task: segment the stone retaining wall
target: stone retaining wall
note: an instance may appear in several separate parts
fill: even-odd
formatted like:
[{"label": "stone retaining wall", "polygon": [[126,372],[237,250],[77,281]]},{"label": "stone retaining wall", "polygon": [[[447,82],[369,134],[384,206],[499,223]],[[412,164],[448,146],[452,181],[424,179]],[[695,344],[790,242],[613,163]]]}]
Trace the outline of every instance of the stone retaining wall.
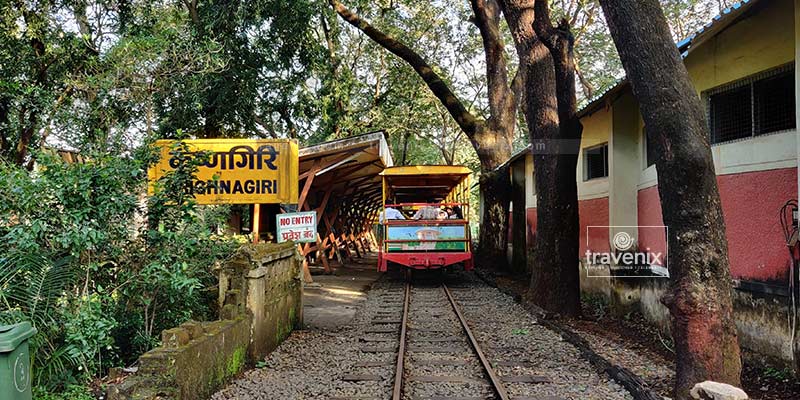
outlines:
[{"label": "stone retaining wall", "polygon": [[186,400],[205,399],[224,385],[229,378],[239,373],[247,362],[253,363],[260,360],[279,345],[293,329],[302,326],[302,268],[295,244],[288,243],[245,245],[219,269],[220,320],[211,322],[187,322],[178,327],[162,331],[162,346],[147,352],[139,358],[139,368],[135,374],[125,377],[121,383],[109,385],[107,399],[175,399]]},{"label": "stone retaining wall", "polygon": [[246,309],[252,318],[252,332],[251,345],[248,349],[249,358],[255,360],[261,359],[279,345],[293,329],[302,326],[302,266],[296,245],[289,242],[282,244],[262,244],[245,246],[219,270],[219,296],[224,316],[232,306]]}]

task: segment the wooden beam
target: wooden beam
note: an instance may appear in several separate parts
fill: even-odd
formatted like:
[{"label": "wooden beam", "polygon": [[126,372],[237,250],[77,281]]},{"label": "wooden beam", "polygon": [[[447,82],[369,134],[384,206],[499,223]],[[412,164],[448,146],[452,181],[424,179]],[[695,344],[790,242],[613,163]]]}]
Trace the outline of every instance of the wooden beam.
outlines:
[{"label": "wooden beam", "polygon": [[[331,273],[333,272],[328,262],[328,260],[324,250],[325,250],[324,246],[320,239],[320,236],[317,232],[316,236],[317,250],[318,257],[320,258],[326,273]],[[330,187],[325,193],[322,200],[320,205],[315,210],[317,217],[317,225],[318,225],[323,216],[332,192]],[[318,227],[319,226],[315,227],[315,231],[319,231]]]},{"label": "wooden beam", "polygon": [[305,204],[307,196],[309,192],[313,182],[315,175],[314,175],[320,168],[320,160],[316,160],[314,164],[309,171],[313,173],[307,177],[303,186],[300,196],[298,200],[298,209],[302,209]]},{"label": "wooden beam", "polygon": [[358,248],[358,244],[353,233],[350,233],[349,236],[350,241],[353,243],[356,253],[359,258],[362,258],[361,249]]},{"label": "wooden beam", "polygon": [[339,207],[336,207],[332,213],[327,215],[323,215],[323,220],[327,228],[327,236],[326,241],[329,240],[332,246],[333,253],[339,262],[339,263],[343,263],[339,252],[339,246],[340,244],[334,233],[335,229],[334,225],[335,221],[338,216],[340,209]]},{"label": "wooden beam", "polygon": [[323,162],[324,156],[316,160],[314,165],[319,165],[320,167],[314,172],[315,176],[320,170],[328,168],[332,166],[345,160],[350,157],[358,151],[357,149],[352,149],[348,151],[338,155],[334,158]]},{"label": "wooden beam", "polygon": [[315,174],[318,176],[325,174],[325,173],[347,163],[352,160],[356,159],[359,155],[352,153],[347,157],[337,161],[329,165],[324,167],[319,171]]},{"label": "wooden beam", "polygon": [[320,260],[323,266],[325,273],[329,274],[333,272],[328,262],[327,256],[325,254],[323,246],[319,235],[316,235],[316,244],[317,256]]}]

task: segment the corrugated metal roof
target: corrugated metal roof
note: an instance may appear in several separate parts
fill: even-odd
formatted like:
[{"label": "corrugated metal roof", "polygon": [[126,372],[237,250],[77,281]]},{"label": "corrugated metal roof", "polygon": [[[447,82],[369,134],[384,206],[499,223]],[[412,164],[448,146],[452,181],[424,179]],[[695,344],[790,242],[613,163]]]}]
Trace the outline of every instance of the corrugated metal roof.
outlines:
[{"label": "corrugated metal roof", "polygon": [[596,95],[585,104],[577,113],[578,117],[581,118],[597,110],[605,101],[608,96],[612,94],[617,93],[624,87],[626,86],[628,82],[626,77],[624,77],[619,79],[612,85],[607,88],[607,89]]},{"label": "corrugated metal roof", "polygon": [[712,20],[688,37],[678,42],[677,45],[679,49],[684,56],[694,43],[696,39],[699,39],[704,34],[733,21],[738,16],[749,8],[753,4],[759,0],[742,0],[723,10],[719,15],[715,16]]},{"label": "corrugated metal roof", "polygon": [[[727,8],[705,25],[688,37],[676,43],[682,57],[685,58],[691,49],[701,42],[708,35],[719,31],[734,21],[754,4],[760,0],[742,0]],[[604,103],[607,96],[618,92],[627,85],[627,78],[623,77],[603,92],[595,96],[587,102],[585,106],[578,111],[578,116],[583,117],[595,111]]]},{"label": "corrugated metal roof", "polygon": [[520,157],[525,155],[531,151],[531,146],[530,144],[524,147],[525,148],[520,149],[513,154],[512,155],[507,162],[503,163],[502,165],[510,164],[517,160]]}]

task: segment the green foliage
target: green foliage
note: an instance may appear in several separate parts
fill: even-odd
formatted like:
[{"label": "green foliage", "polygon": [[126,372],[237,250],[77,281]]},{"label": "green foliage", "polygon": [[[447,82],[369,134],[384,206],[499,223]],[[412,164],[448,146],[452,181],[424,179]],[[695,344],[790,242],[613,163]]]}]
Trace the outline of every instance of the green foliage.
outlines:
[{"label": "green foliage", "polygon": [[765,377],[777,380],[783,380],[790,379],[793,375],[792,371],[788,368],[781,368],[767,367],[762,371],[762,375]]},{"label": "green foliage", "polygon": [[708,23],[713,17],[720,13],[726,8],[732,5],[736,1],[728,0],[661,0],[660,2],[673,34],[675,42],[685,39],[694,33],[704,25]]},{"label": "green foliage", "polygon": [[70,367],[78,367],[78,362],[68,354],[67,349],[59,339],[61,337],[60,326],[61,320],[57,304],[76,276],[67,259],[63,257],[53,261],[41,254],[20,252],[13,249],[6,249],[6,256],[0,264],[0,319],[1,324],[10,324],[29,319],[39,332],[30,341],[33,364],[35,368],[36,383],[41,384],[41,376],[51,377],[53,380],[65,378],[64,373]]},{"label": "green foliage", "polygon": [[[9,323],[29,319],[40,332],[31,341],[36,384],[47,390],[61,389],[103,375],[108,367],[129,362],[158,343],[159,332],[189,319],[214,318],[213,289],[217,283],[210,269],[232,249],[233,240],[215,235],[227,214],[227,207],[199,208],[186,188],[194,178],[197,163],[183,156],[180,166],[157,183],[154,195],[148,199],[146,211],[142,209],[139,199],[145,188],[145,168],[154,160],[150,146],[144,145],[132,157],[120,154],[90,157],[87,163],[66,163],[56,156],[44,153],[36,155],[39,168],[32,171],[6,163],[0,164],[0,276],[0,322]],[[186,148],[176,148],[175,152],[185,152]]]},{"label": "green foliage", "polygon": [[109,312],[109,305],[115,304],[112,299],[100,293],[94,293],[74,300],[72,305],[64,305],[61,318],[64,322],[64,341],[67,355],[70,359],[75,360],[79,363],[79,370],[85,373],[89,377],[98,375],[103,369],[103,354],[113,353],[114,339],[111,334],[118,324]]},{"label": "green foliage", "polygon": [[[323,0],[281,0],[172,2],[160,1],[56,0],[38,2],[8,1],[0,3],[0,158],[30,167],[30,150],[45,146],[50,138],[76,149],[102,153],[129,146],[156,132],[166,138],[181,129],[196,136],[235,136],[295,137],[308,144],[383,129],[393,145],[395,159],[409,163],[474,163],[475,154],[465,136],[413,71],[405,64],[344,23]],[[349,1],[345,3],[382,30],[411,45],[437,69],[473,113],[486,118],[485,70],[482,45],[475,25],[468,22],[472,12],[468,1],[442,0],[423,2],[409,0]],[[603,92],[623,74],[596,0],[563,0],[550,2],[555,18],[566,17],[573,26],[583,101]],[[677,40],[685,37],[728,3],[720,0],[661,0]],[[507,43],[511,43],[505,23],[500,25]],[[509,52],[512,72],[517,62]]]},{"label": "green foliage", "polygon": [[[7,323],[13,322],[15,315],[26,315],[33,323],[34,327],[42,328],[56,322],[55,316],[59,298],[68,285],[74,280],[75,274],[67,258],[60,258],[54,261],[39,253],[32,253],[10,250],[0,262],[0,302],[6,306],[6,314],[0,314],[0,318]],[[15,284],[24,281],[25,285]]]},{"label": "green foliage", "polygon": [[88,268],[96,268],[103,258],[114,256],[117,249],[107,244],[123,242],[131,232],[131,228],[125,223],[137,207],[137,199],[133,191],[140,187],[144,175],[140,165],[118,157],[110,156],[95,159],[92,163],[65,164],[58,156],[44,153],[38,157],[39,171],[32,173],[7,165],[2,168],[0,217],[2,221],[2,227],[9,227],[6,236],[8,246],[22,251],[47,254],[60,253],[74,257],[90,254],[95,258],[87,261]]},{"label": "green foliage", "polygon": [[319,111],[318,96],[308,84],[313,72],[320,71],[324,50],[315,34],[316,23],[326,3],[315,0],[281,0],[170,2],[161,1],[56,0],[38,2],[8,1],[0,3],[0,158],[32,168],[30,150],[44,147],[50,138],[57,137],[60,146],[101,153],[128,146],[155,132],[167,138],[180,129],[201,136],[297,136],[299,129],[295,126],[315,124]]},{"label": "green foliage", "polygon": [[[221,1],[199,2],[189,7],[181,22],[190,35],[183,42],[188,45],[199,44],[212,39],[219,47],[219,55],[225,61],[223,70],[181,75],[169,80],[165,91],[154,98],[156,109],[160,116],[159,131],[165,134],[181,129],[203,136],[238,136],[255,133],[274,135],[276,130],[292,130],[281,119],[281,114],[293,117],[302,112],[291,99],[303,95],[304,82],[309,78],[310,67],[321,60],[322,49],[312,35],[314,18],[318,11],[318,3],[304,0],[259,0],[255,1]],[[287,137],[292,133],[284,131]]]},{"label": "green foliage", "polygon": [[65,390],[59,393],[54,393],[46,391],[39,387],[33,387],[33,398],[39,400],[95,400],[96,397],[93,395],[89,388],[79,385],[70,385],[65,388]]},{"label": "green foliage", "polygon": [[[96,322],[102,327],[112,327],[113,323],[101,312],[88,313],[82,301],[114,281],[113,265],[124,254],[132,231],[129,224],[136,209],[136,198],[132,191],[141,185],[141,173],[135,163],[116,157],[99,158],[88,164],[66,164],[55,155],[43,153],[38,156],[40,168],[33,172],[6,163],[0,164],[0,253],[4,257],[0,266],[0,318],[7,322],[29,319],[40,332],[32,341],[32,349],[36,383],[50,387],[77,381],[80,376],[96,372],[100,365],[96,360],[98,334],[85,331]],[[75,324],[67,328],[67,321]],[[102,319],[92,321],[93,316]]]},{"label": "green foliage", "polygon": [[[133,255],[129,261],[130,267],[120,271],[120,277],[126,284],[119,288],[119,293],[127,299],[123,330],[133,334],[125,336],[132,339],[128,344],[135,354],[148,349],[156,344],[157,335],[162,329],[176,325],[190,318],[203,319],[212,318],[213,293],[203,289],[213,287],[216,282],[211,270],[216,260],[221,259],[232,250],[233,243],[230,239],[215,235],[218,226],[222,224],[229,211],[229,207],[217,207],[202,211],[198,207],[188,188],[192,181],[202,157],[191,158],[184,156],[189,150],[178,141],[172,151],[179,161],[175,170],[164,175],[154,186],[155,193],[148,198],[148,221],[140,233],[143,251]],[[130,321],[136,322],[130,327]]]}]

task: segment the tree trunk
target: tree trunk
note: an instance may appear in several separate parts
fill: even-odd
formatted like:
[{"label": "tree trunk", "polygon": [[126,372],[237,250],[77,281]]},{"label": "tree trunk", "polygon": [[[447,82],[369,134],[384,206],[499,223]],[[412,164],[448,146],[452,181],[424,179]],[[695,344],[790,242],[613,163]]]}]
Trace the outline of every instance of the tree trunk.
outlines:
[{"label": "tree trunk", "polygon": [[10,145],[9,141],[10,133],[9,125],[10,119],[9,115],[11,108],[11,98],[3,94],[0,94],[0,158],[7,158],[10,153]]},{"label": "tree trunk", "polygon": [[478,265],[485,267],[493,266],[494,268],[503,269],[507,266],[509,204],[511,194],[509,178],[509,165],[505,164],[499,168],[481,172],[480,181],[480,191],[482,198],[481,218],[478,247],[476,256]]},{"label": "tree trunk", "polygon": [[[19,115],[20,131],[14,161],[17,166],[24,166],[28,154],[29,146],[37,129],[39,121],[39,110],[31,104],[30,110],[24,105]],[[33,83],[33,87],[43,88],[47,82],[49,64],[44,58],[46,54],[46,45],[37,37],[30,39],[30,43],[35,55],[35,63],[33,67],[34,78]],[[34,19],[31,12],[26,10],[23,13],[26,23],[30,24]],[[26,122],[25,117],[29,111]]]},{"label": "tree trunk", "polygon": [[511,184],[509,164],[506,163],[512,155],[512,142],[503,135],[506,131],[501,126],[494,129],[484,126],[470,139],[481,163],[481,173],[479,181],[482,201],[478,244],[476,258],[478,265],[503,270],[508,268],[508,239],[509,203],[511,199]]},{"label": "tree trunk", "polygon": [[674,398],[689,399],[689,390],[696,383],[707,379],[740,386],[741,360],[731,302],[732,287],[729,267],[724,223],[713,160],[708,140],[709,134],[703,107],[671,36],[667,22],[657,0],[600,0],[612,35],[641,111],[649,137],[656,145],[658,152],[656,164],[664,225],[668,226],[670,290],[662,301],[670,309],[676,353],[677,371]]},{"label": "tree trunk", "polygon": [[[548,311],[573,316],[580,315],[579,254],[579,227],[576,175],[577,155],[581,134],[580,124],[575,117],[574,70],[569,71],[570,59],[563,59],[567,54],[558,54],[558,63],[554,63],[553,53],[538,36],[533,28],[536,17],[535,0],[504,0],[503,4],[505,16],[513,35],[520,60],[526,65],[525,115],[534,152],[534,169],[537,197],[537,228],[530,289],[530,297],[533,302]],[[559,124],[559,117],[564,118],[564,123]]]},{"label": "tree trunk", "polygon": [[221,136],[221,128],[219,119],[217,113],[217,106],[207,104],[216,100],[207,97],[206,104],[203,108],[203,112],[205,119],[205,121],[202,132],[202,138],[217,138]]},{"label": "tree trunk", "polygon": [[[552,202],[556,216],[551,222],[561,221],[562,229],[553,235],[556,252],[552,257],[558,260],[558,271],[537,282],[537,286],[531,286],[541,290],[554,287],[552,281],[556,279],[557,290],[550,292],[542,302],[547,308],[564,314],[576,316],[580,314],[580,271],[578,267],[580,238],[576,172],[582,132],[582,125],[577,115],[577,108],[574,53],[574,41],[568,20],[563,19],[557,28],[553,26],[549,14],[549,7],[546,0],[537,0],[535,4],[535,15],[534,30],[552,57],[555,77],[555,90],[559,125],[556,140],[550,140],[548,153],[555,154],[555,166],[552,174],[556,178],[550,187],[553,195],[558,198]],[[561,304],[558,310],[552,308],[557,305],[559,300],[553,293],[559,294]],[[542,257],[547,257],[547,252],[543,251]],[[563,293],[569,294],[565,299]]]},{"label": "tree trunk", "polygon": [[408,146],[411,135],[411,131],[407,131],[407,132],[403,134],[403,147],[400,165],[404,166],[408,164],[406,164],[408,150]]},{"label": "tree trunk", "polygon": [[479,181],[482,201],[478,243],[476,258],[478,265],[503,270],[508,269],[508,238],[509,204],[511,197],[511,181],[507,162],[512,154],[512,144],[508,134],[508,128],[501,126],[490,127],[486,125],[481,125],[480,130],[469,138],[481,163],[481,175]]}]

